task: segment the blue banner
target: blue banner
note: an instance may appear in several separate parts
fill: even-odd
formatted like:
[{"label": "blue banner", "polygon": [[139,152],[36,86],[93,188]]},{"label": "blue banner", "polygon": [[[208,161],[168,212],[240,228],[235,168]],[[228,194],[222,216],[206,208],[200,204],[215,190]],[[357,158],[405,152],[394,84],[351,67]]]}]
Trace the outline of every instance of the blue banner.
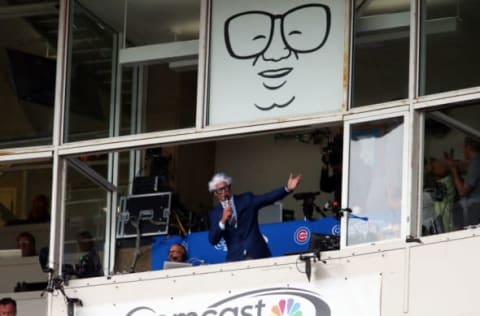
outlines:
[{"label": "blue banner", "polygon": [[[340,222],[334,218],[328,217],[313,221],[306,221],[302,220],[260,225],[260,229],[266,240],[273,256],[282,256],[286,254],[300,252],[308,250],[311,238],[314,233],[340,236]],[[163,236],[157,237],[152,245],[152,270],[162,270],[164,261],[168,260],[168,251],[171,245],[175,243],[181,243],[187,249],[188,257],[188,261],[194,265],[220,263],[225,262],[226,252],[226,246],[223,240],[215,246],[211,245],[208,240],[208,231],[203,231],[190,234],[184,237],[178,236]]]}]

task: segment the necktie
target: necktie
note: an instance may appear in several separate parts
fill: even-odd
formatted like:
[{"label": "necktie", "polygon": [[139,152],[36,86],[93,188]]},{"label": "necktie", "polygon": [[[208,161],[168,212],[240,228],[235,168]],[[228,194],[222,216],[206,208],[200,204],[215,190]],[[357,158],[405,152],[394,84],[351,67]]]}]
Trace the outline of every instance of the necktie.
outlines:
[{"label": "necktie", "polygon": [[229,224],[236,227],[234,228],[237,228],[237,219],[235,215],[236,214],[232,214],[231,219],[230,217]]}]

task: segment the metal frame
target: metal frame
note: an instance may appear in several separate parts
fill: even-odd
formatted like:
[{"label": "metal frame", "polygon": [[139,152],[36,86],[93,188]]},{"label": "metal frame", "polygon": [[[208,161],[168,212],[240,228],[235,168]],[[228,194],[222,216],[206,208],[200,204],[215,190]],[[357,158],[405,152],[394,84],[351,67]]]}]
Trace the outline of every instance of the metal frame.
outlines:
[{"label": "metal frame", "polygon": [[57,67],[54,114],[53,135],[53,144],[54,148],[53,155],[52,178],[51,216],[49,252],[48,267],[53,271],[49,274],[58,275],[62,275],[61,266],[63,259],[64,222],[65,216],[65,206],[63,202],[63,195],[65,191],[66,167],[66,162],[58,154],[58,147],[62,145],[65,118],[64,111],[65,100],[67,88],[67,67],[68,53],[70,38],[69,26],[71,19],[71,2],[67,0],[60,0],[59,23],[59,31],[57,51]]}]

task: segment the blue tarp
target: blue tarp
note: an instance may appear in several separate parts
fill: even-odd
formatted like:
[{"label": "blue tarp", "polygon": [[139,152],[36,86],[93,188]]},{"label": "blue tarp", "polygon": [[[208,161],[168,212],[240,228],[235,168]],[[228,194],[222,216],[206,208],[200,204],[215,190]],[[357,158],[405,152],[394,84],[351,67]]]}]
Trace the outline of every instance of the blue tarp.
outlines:
[{"label": "blue tarp", "polygon": [[[340,232],[340,222],[334,218],[329,217],[311,221],[306,221],[302,220],[260,225],[260,229],[269,246],[273,256],[281,256],[290,253],[305,251],[309,249],[309,244],[312,233],[326,234],[339,236]],[[189,234],[184,237],[180,236],[161,236],[157,237],[152,245],[152,270],[156,270],[163,269],[163,264],[167,259],[169,247],[174,243],[181,243],[186,247],[188,254],[188,261],[194,265],[219,263],[225,262],[226,250],[225,244],[222,240],[217,246],[212,246],[208,240],[208,231],[202,231]]]}]

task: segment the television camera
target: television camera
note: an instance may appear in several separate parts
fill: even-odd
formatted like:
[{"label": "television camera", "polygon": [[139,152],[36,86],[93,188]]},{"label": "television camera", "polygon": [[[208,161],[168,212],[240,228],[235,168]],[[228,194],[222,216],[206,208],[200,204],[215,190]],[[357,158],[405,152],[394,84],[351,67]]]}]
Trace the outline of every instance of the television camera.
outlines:
[{"label": "television camera", "polygon": [[326,145],[322,149],[322,160],[325,165],[329,164],[334,165],[341,164],[342,160],[342,136],[341,134],[337,134],[331,140],[329,139]]},{"label": "television camera", "polygon": [[302,205],[305,218],[309,220],[313,220],[313,216],[314,210],[321,214],[323,217],[327,217],[327,212],[333,213],[338,221],[346,213],[352,213],[351,209],[347,208],[342,210],[338,201],[327,201],[322,209],[317,205],[315,203],[316,195],[317,197],[321,192],[300,192],[293,195],[294,199],[299,200],[304,200]]},{"label": "television camera", "polygon": [[326,215],[322,209],[315,204],[315,201],[316,197],[321,193],[319,192],[300,192],[295,194],[294,193],[293,198],[297,200],[303,200],[303,202],[302,207],[305,218],[309,220],[313,220],[313,216],[314,210],[315,210],[320,213],[323,217],[326,217]]}]

